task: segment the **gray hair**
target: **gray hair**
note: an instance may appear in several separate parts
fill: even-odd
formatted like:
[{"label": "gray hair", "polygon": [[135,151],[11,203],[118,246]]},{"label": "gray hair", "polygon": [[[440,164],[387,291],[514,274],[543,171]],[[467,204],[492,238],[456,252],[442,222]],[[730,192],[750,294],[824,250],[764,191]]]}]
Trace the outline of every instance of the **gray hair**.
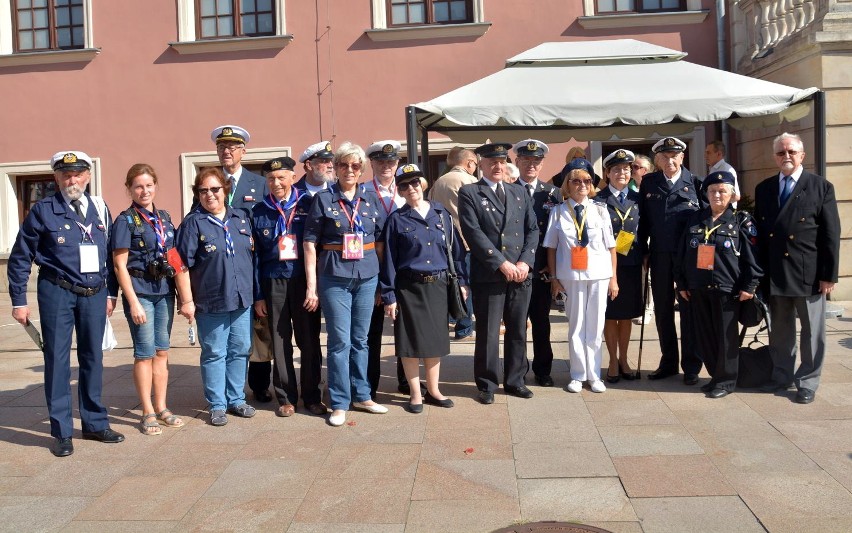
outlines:
[{"label": "gray hair", "polygon": [[360,163],[364,163],[367,159],[365,152],[360,146],[349,141],[343,142],[335,152],[333,158],[333,162],[335,166],[344,159],[354,157],[358,158]]},{"label": "gray hair", "polygon": [[655,172],[655,166],[651,159],[647,156],[640,154],[636,154],[635,159],[637,163],[641,161],[645,163],[643,166],[647,166],[649,172]]},{"label": "gray hair", "polygon": [[777,150],[780,145],[785,139],[789,139],[793,140],[796,145],[798,145],[798,150],[803,152],[804,148],[803,141],[799,135],[785,132],[773,139],[773,150]]}]

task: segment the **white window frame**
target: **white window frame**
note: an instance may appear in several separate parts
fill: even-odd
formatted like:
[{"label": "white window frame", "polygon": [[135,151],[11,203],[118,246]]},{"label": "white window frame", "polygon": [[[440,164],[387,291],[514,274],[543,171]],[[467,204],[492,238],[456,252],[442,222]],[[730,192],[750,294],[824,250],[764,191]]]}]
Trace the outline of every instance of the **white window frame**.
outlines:
[{"label": "white window frame", "polygon": [[[180,158],[180,184],[182,213],[187,214],[193,203],[192,186],[197,172],[204,167],[221,167],[216,150],[210,151],[181,153]],[[252,164],[261,163],[277,157],[292,156],[292,146],[282,147],[246,148],[246,153],[241,160],[241,164]]]},{"label": "white window frame", "polygon": [[14,40],[16,36],[13,32],[12,18],[13,14],[11,0],[0,0],[0,67],[5,67],[76,62],[89,62],[100,53],[100,49],[94,47],[94,43],[92,19],[92,0],[83,0],[84,22],[84,45],[83,49],[65,50],[43,50],[14,53]]},{"label": "white window frame", "polygon": [[[39,161],[0,163],[0,208],[3,214],[0,218],[0,254],[9,254],[20,229],[20,223],[18,217],[17,179],[22,176],[54,173],[49,161]],[[91,195],[100,195],[102,174],[100,158],[92,158],[91,178],[89,186]]]},{"label": "white window frame", "polygon": [[169,46],[182,55],[191,54],[254,50],[263,49],[280,49],[286,47],[294,37],[286,32],[285,0],[273,0],[275,7],[275,35],[255,37],[228,37],[217,39],[198,39],[196,33],[195,0],[178,0],[178,41],[169,43]]},{"label": "white window frame", "polygon": [[584,16],[578,17],[578,23],[585,29],[605,29],[634,27],[638,25],[645,26],[658,26],[696,24],[703,22],[709,13],[710,9],[702,9],[702,0],[686,0],[686,11],[659,12],[653,13],[596,14],[596,0],[583,0]]},{"label": "white window frame", "polygon": [[457,24],[432,24],[404,27],[388,27],[386,4],[386,0],[371,0],[372,8],[372,28],[364,31],[368,37],[375,42],[397,41],[404,40],[437,38],[480,37],[486,33],[492,24],[485,21],[484,0],[472,0],[472,18],[473,22]]}]

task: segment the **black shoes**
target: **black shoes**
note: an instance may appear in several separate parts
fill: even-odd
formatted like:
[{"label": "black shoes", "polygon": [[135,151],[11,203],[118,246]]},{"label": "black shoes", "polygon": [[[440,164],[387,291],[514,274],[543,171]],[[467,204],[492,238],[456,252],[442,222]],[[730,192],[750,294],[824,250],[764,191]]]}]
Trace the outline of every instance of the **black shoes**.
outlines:
[{"label": "black shoes", "polygon": [[447,398],[440,400],[433,396],[427,391],[423,396],[423,402],[427,404],[439,407],[446,408],[450,408],[454,406],[453,400]]},{"label": "black shoes", "polygon": [[684,379],[683,377],[684,384],[690,386],[695,385],[698,383],[699,379],[698,374],[689,373],[688,374],[684,374]]},{"label": "black shoes", "polygon": [[267,403],[272,401],[273,397],[271,393],[267,389],[262,391],[254,391],[254,396],[257,401],[261,403]]},{"label": "black shoes", "polygon": [[619,382],[621,378],[621,375],[619,374],[612,376],[608,374],[606,374],[605,378],[607,383],[613,384]]},{"label": "black shoes", "polygon": [[[125,440],[125,436],[109,428],[104,429],[104,430],[92,432],[82,432],[83,439],[90,440],[94,440],[105,443],[119,443]],[[70,443],[70,437],[69,440],[69,445]]]},{"label": "black shoes", "polygon": [[487,391],[479,391],[478,396],[478,401],[481,403],[486,405],[494,403],[494,393]]},{"label": "black shoes", "polygon": [[726,396],[731,392],[727,390],[719,388],[715,388],[707,394],[708,397],[715,399],[722,398]]},{"label": "black shoes", "polygon": [[415,414],[419,414],[423,412],[423,404],[415,404],[409,403],[407,406],[407,410],[411,413]]},{"label": "black shoes", "polygon": [[671,370],[659,368],[647,375],[648,379],[654,380],[658,380],[667,378],[678,374],[678,370]]},{"label": "black shoes", "polygon": [[57,457],[66,457],[72,455],[74,451],[74,449],[71,436],[66,438],[55,438],[54,441],[50,446],[50,450],[53,455]]},{"label": "black shoes", "polygon": [[524,399],[528,399],[533,397],[533,392],[528,388],[524,385],[517,387],[504,387],[507,394]]},{"label": "black shoes", "polygon": [[537,385],[544,387],[553,387],[554,383],[552,377],[548,375],[542,376],[536,375],[534,379]]},{"label": "black shoes", "polygon": [[805,388],[801,388],[803,389],[799,389],[794,401],[800,404],[808,404],[814,401],[815,395],[815,391]]}]

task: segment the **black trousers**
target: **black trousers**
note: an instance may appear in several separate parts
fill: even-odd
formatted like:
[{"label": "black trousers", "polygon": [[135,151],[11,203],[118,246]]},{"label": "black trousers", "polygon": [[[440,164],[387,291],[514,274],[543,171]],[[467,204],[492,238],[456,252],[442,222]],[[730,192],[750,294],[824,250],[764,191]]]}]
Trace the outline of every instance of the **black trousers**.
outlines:
[{"label": "black trousers", "polygon": [[275,363],[272,378],[275,394],[279,404],[296,404],[298,399],[298,386],[294,366],[293,335],[301,354],[300,377],[302,389],[301,396],[305,405],[315,404],[322,401],[322,393],[320,387],[322,363],[322,356],[320,340],[321,322],[321,313],[319,309],[313,312],[306,311],[303,307],[306,294],[306,280],[303,276],[290,279],[262,279],[261,284],[266,300],[268,319],[272,340],[272,349]]},{"label": "black trousers", "polygon": [[696,346],[711,377],[711,382],[718,388],[733,392],[735,388],[738,375],[740,344],[738,326],[740,303],[732,293],[715,290],[698,289],[690,291],[690,300],[696,335]]},{"label": "black trousers", "polygon": [[533,347],[533,355],[532,370],[536,376],[549,376],[552,368],[553,354],[550,340],[551,324],[550,326],[551,285],[538,278],[533,278],[528,314],[531,324]]},{"label": "black trousers", "polygon": [[474,374],[477,387],[480,391],[494,392],[499,386],[501,373],[499,348],[501,319],[504,323],[506,330],[504,339],[503,386],[519,387],[524,385],[524,378],[529,368],[526,350],[526,322],[531,293],[531,279],[522,283],[508,282],[472,283],[473,307],[476,320],[476,335],[474,355]]},{"label": "black trousers", "polygon": [[[368,356],[367,377],[370,384],[371,392],[371,398],[375,401],[381,375],[381,358],[382,336],[384,325],[384,305],[374,306],[368,335]],[[399,384],[407,383],[401,361],[397,357],[397,376]]]},{"label": "black trousers", "polygon": [[651,254],[650,261],[655,320],[662,354],[659,368],[668,371],[677,372],[679,360],[682,353],[680,365],[685,374],[697,374],[701,371],[702,362],[695,349],[695,340],[692,324],[690,304],[677,293],[677,300],[679,304],[681,335],[680,340],[681,355],[678,349],[678,338],[674,320],[674,304],[676,295],[673,272],[674,254],[661,252]]},{"label": "black trousers", "polygon": [[270,377],[272,369],[272,361],[256,362],[250,361],[248,365],[247,382],[250,388],[256,396],[260,392],[268,390],[270,383]]}]

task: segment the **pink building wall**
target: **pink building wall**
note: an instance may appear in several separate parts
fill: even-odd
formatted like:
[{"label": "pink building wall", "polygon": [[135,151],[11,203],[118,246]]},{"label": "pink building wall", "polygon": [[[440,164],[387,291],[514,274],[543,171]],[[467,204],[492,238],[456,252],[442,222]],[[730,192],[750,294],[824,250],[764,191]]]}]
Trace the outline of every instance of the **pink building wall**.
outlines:
[{"label": "pink building wall", "polygon": [[[209,135],[211,128],[224,123],[240,124],[253,134],[249,148],[290,146],[297,156],[306,146],[335,133],[334,144],[350,139],[362,145],[383,138],[405,139],[404,106],[427,100],[501,69],[506,58],[546,41],[633,38],[688,52],[690,61],[716,67],[714,13],[710,13],[703,23],[680,27],[673,26],[587,31],[576,20],[582,13],[581,1],[549,0],[485,1],[485,20],[493,25],[483,37],[375,43],[363,32],[372,26],[369,0],[286,1],[287,32],[295,38],[285,49],[191,55],[180,55],[167,44],[179,38],[175,0],[114,0],[93,2],[94,43],[102,52],[89,63],[0,68],[0,87],[5,135],[0,135],[0,163],[46,160],[57,150],[79,149],[101,159],[103,193],[115,212],[128,201],[122,184],[127,167],[142,160],[155,166],[162,181],[157,203],[181,219],[180,153],[213,150]],[[559,171],[570,144],[555,146],[542,171],[546,177]],[[321,119],[317,95],[318,67],[322,87],[332,77],[333,86],[323,94]],[[622,80],[613,83],[673,83],[677,80]],[[327,26],[331,27],[317,45],[315,39]]]}]

